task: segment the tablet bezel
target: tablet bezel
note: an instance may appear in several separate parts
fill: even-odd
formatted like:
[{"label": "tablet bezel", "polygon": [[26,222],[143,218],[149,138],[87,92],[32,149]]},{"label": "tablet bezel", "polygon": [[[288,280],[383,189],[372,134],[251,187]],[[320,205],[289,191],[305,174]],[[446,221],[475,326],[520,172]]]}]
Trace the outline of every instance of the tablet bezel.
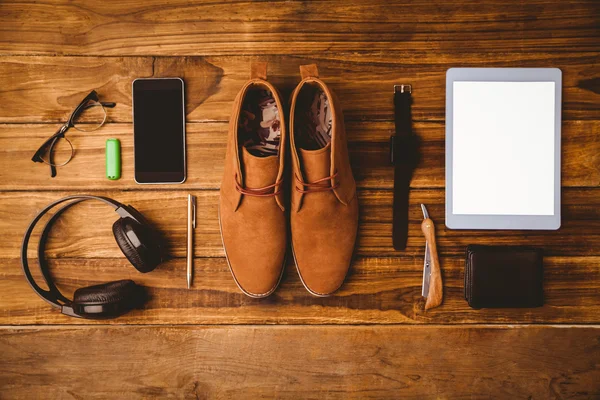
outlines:
[{"label": "tablet bezel", "polygon": [[[562,71],[557,68],[450,68],[446,74],[446,187],[445,222],[447,227],[451,229],[511,229],[534,230],[555,230],[559,228],[561,223],[561,141]],[[555,82],[555,132],[554,147],[555,151],[554,174],[554,215],[475,215],[453,214],[453,175],[452,171],[453,161],[453,84],[457,81],[482,82]]]}]

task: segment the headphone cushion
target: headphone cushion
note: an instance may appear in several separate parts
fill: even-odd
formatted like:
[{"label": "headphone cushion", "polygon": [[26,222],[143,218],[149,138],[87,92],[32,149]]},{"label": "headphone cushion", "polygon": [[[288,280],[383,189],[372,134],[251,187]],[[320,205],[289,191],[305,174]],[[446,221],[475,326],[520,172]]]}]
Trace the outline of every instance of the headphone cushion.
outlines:
[{"label": "headphone cushion", "polygon": [[73,303],[80,304],[113,304],[129,300],[134,299],[140,288],[134,281],[126,279],[77,289],[74,294]]},{"label": "headphone cushion", "polygon": [[71,307],[75,315],[85,318],[98,319],[114,318],[127,312],[144,303],[146,294],[142,287],[137,285],[131,280],[120,280],[82,288],[75,290],[74,297]]},{"label": "headphone cushion", "polygon": [[[112,228],[115,239],[120,249],[132,265],[139,271],[144,273],[149,272],[155,269],[161,261],[160,250],[160,244],[154,240],[155,235],[151,232],[149,228],[129,218],[120,218],[113,224]],[[143,246],[138,250],[127,236],[127,231],[132,231]]]}]

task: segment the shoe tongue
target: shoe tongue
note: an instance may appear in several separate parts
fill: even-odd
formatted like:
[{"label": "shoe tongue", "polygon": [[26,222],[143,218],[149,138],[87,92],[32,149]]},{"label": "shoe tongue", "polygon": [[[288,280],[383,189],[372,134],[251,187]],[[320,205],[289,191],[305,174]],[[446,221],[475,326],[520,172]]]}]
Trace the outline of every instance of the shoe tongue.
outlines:
[{"label": "shoe tongue", "polygon": [[265,157],[258,157],[251,154],[246,148],[242,146],[242,165],[244,177],[244,186],[251,188],[259,188],[272,185],[276,182],[279,169],[279,157],[274,155]]},{"label": "shoe tongue", "polygon": [[312,182],[330,176],[331,156],[331,142],[323,148],[318,150],[311,150],[299,149],[299,155],[305,182]]}]

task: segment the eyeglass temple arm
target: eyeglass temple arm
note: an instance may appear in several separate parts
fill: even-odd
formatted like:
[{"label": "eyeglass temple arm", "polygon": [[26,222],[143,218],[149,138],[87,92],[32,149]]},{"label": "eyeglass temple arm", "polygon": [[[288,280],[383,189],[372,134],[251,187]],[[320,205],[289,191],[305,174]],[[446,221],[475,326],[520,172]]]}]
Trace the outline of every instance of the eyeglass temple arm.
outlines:
[{"label": "eyeglass temple arm", "polygon": [[[116,104],[115,102],[100,102],[100,104],[104,107],[109,108],[113,108],[117,105]],[[87,104],[82,107],[81,110],[82,111],[86,110],[95,106],[97,103],[96,104],[92,103],[93,104]]]},{"label": "eyeglass temple arm", "polygon": [[[112,108],[116,106],[116,102],[105,102],[99,101],[99,97],[96,91],[92,90],[89,95],[85,98],[83,102],[88,102],[86,101],[92,100],[98,102],[103,106],[108,108]],[[90,107],[90,105],[86,105],[85,108],[86,109]]]},{"label": "eyeglass temple arm", "polygon": [[57,174],[56,167],[52,164],[54,163],[53,150],[54,147],[59,138],[64,137],[64,133],[67,129],[66,125],[63,125],[53,136],[52,140],[49,146],[44,145],[38,149],[32,158],[32,161],[37,162],[42,162],[42,153],[47,151],[49,157],[48,161],[50,165],[51,177],[55,177]]},{"label": "eyeglass temple arm", "polygon": [[37,162],[43,162],[41,158],[42,154],[50,147],[51,141],[55,141],[53,140],[58,136],[59,136],[63,137],[65,133],[68,128],[67,123],[64,123],[55,133],[55,134],[50,137],[36,152],[32,158],[32,161]]},{"label": "eyeglass temple arm", "polygon": [[61,136],[57,136],[52,142],[50,145],[48,152],[48,159],[51,172],[51,176],[52,178],[56,177],[57,173],[56,167],[52,164],[54,164],[54,153],[53,149],[56,143]]}]

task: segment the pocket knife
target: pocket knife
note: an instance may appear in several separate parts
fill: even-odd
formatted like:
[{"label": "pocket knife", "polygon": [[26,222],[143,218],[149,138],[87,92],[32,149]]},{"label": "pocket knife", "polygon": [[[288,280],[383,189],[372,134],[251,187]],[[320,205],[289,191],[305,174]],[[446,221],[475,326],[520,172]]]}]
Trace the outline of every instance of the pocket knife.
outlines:
[{"label": "pocket knife", "polygon": [[422,296],[426,298],[425,311],[438,306],[442,303],[443,291],[440,266],[435,238],[435,229],[433,221],[429,217],[428,212],[424,204],[420,204],[423,212],[424,219],[421,225],[421,228],[426,240],[424,260],[424,267],[422,289]]}]

